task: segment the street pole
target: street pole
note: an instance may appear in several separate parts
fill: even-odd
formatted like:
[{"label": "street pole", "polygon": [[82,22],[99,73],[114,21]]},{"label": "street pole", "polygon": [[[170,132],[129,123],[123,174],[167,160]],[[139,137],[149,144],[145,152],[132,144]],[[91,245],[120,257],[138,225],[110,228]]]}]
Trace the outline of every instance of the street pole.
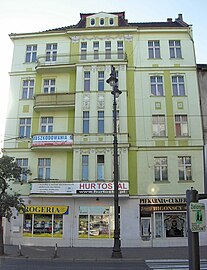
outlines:
[{"label": "street pole", "polygon": [[199,233],[197,232],[192,232],[190,228],[190,203],[193,202],[198,202],[198,191],[193,189],[186,191],[186,195],[187,213],[188,233],[188,247],[189,265],[189,270],[200,270],[200,263],[199,244]]},{"label": "street pole", "polygon": [[117,104],[116,99],[121,93],[121,92],[118,88],[117,84],[118,80],[116,77],[115,69],[112,65],[111,70],[110,78],[106,81],[106,82],[110,84],[112,86],[113,104],[113,128],[114,126],[113,135],[114,139],[113,140],[114,163],[114,245],[112,253],[112,258],[122,258],[121,248],[120,233],[120,223],[119,216],[120,212],[119,201],[119,193],[118,189],[119,179],[118,156],[118,151],[117,130]]}]

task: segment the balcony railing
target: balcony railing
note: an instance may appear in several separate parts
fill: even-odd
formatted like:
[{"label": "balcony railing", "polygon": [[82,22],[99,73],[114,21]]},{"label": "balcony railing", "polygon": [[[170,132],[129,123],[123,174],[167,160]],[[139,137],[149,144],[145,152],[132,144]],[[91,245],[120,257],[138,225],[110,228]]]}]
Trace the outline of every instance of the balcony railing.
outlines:
[{"label": "balcony railing", "polygon": [[83,62],[97,62],[118,61],[127,61],[127,56],[125,52],[115,52],[109,51],[105,52],[95,51],[93,52],[83,52],[80,54],[73,55],[65,54],[59,54],[48,57],[48,55],[42,55],[38,56],[36,69],[38,70],[45,69],[43,70],[50,68],[50,69],[63,68],[67,68],[74,67],[75,64]]},{"label": "balcony railing", "polygon": [[55,109],[59,110],[63,110],[66,108],[74,108],[75,106],[75,93],[53,93],[49,94],[38,94],[34,96],[34,110],[38,111],[43,110],[47,110],[51,109],[53,110]]}]

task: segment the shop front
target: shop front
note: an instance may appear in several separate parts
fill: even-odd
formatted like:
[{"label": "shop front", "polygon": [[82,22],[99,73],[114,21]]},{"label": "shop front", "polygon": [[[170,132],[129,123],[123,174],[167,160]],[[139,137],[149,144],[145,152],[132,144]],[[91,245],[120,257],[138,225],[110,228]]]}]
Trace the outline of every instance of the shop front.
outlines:
[{"label": "shop front", "polygon": [[185,197],[148,197],[144,198],[140,198],[140,233],[143,246],[174,246],[187,245],[187,225],[186,206],[186,202]]}]

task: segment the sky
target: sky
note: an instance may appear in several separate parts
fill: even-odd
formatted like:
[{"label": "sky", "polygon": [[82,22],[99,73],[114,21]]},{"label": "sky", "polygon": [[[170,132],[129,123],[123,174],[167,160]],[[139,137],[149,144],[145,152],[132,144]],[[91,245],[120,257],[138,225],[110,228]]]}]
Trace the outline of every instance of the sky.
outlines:
[{"label": "sky", "polygon": [[9,102],[8,98],[9,84],[9,74],[11,67],[13,49],[13,45],[8,35],[11,33],[23,33],[41,31],[76,24],[80,18],[80,13],[97,13],[102,11],[107,12],[116,12],[125,11],[125,17],[130,22],[148,22],[165,21],[169,18],[175,19],[179,14],[183,14],[183,20],[193,26],[193,33],[196,55],[197,63],[203,63],[207,64],[207,21],[206,17],[207,5],[207,0],[175,0],[171,1],[165,0],[112,0],[114,1],[106,0],[35,0],[0,0],[0,31],[1,35],[0,42],[1,61],[0,70],[1,83],[0,94],[0,148],[2,147],[7,105]]}]

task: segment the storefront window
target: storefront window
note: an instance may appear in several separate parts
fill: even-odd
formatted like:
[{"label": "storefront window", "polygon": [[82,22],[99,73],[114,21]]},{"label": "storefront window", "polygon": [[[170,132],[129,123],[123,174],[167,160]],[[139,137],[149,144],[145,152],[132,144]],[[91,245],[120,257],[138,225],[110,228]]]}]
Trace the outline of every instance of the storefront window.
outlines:
[{"label": "storefront window", "polygon": [[43,214],[25,214],[24,217],[23,236],[26,237],[49,237],[49,238],[53,237],[58,238],[62,238],[63,230],[63,215]]},{"label": "storefront window", "polygon": [[155,238],[168,237],[185,237],[187,236],[186,227],[186,213],[164,213],[156,212],[158,213],[154,213],[155,217],[155,231],[154,236]]},{"label": "storefront window", "polygon": [[84,206],[79,208],[79,238],[83,239],[84,238],[113,238],[113,232],[114,228],[113,207],[84,207]]}]

